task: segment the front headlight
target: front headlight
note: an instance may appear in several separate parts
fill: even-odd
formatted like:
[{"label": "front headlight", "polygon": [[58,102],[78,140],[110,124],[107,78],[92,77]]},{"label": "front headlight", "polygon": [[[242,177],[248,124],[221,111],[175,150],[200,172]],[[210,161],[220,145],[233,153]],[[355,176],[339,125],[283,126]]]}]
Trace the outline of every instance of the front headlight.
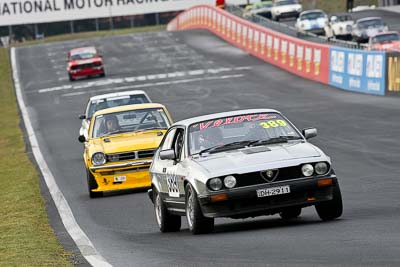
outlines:
[{"label": "front headlight", "polygon": [[225,187],[229,188],[230,189],[234,187],[235,187],[236,183],[236,178],[234,176],[230,175],[228,177],[227,175],[224,179],[224,183]]},{"label": "front headlight", "polygon": [[97,152],[92,155],[92,164],[96,166],[105,164],[106,162],[106,158],[105,154],[101,152]]},{"label": "front headlight", "polygon": [[315,172],[320,175],[326,174],[328,170],[328,165],[324,162],[320,162],[315,165]]},{"label": "front headlight", "polygon": [[217,191],[221,189],[222,189],[222,180],[219,178],[212,178],[214,179],[210,179],[209,184],[210,189],[215,190],[213,191]]},{"label": "front headlight", "polygon": [[310,164],[304,164],[301,168],[302,174],[307,177],[309,177],[313,175],[314,171],[314,167]]}]

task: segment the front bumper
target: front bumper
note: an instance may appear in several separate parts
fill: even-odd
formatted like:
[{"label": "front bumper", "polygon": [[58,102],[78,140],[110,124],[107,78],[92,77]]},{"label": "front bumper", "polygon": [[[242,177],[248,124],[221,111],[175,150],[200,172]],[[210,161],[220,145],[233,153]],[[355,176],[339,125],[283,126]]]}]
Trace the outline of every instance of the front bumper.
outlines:
[{"label": "front bumper", "polygon": [[[338,186],[338,182],[335,175],[319,178],[305,178],[280,182],[278,183],[249,186],[211,194],[206,196],[200,196],[199,200],[202,211],[205,217],[223,217],[242,218],[273,214],[277,213],[285,208],[294,206],[299,207],[306,207],[322,201],[327,201],[332,199],[332,190],[334,186]],[[290,193],[286,194],[264,197],[257,197],[257,190],[281,186],[285,186],[290,185]],[[211,196],[222,194],[227,194],[226,200],[212,202]],[[323,186],[318,186],[318,180],[323,180],[328,178],[332,178],[332,184]]]},{"label": "front bumper", "polygon": [[319,35],[325,35],[325,29],[323,28],[315,28],[313,29],[309,29],[304,31],[307,32]]},{"label": "front bumper", "polygon": [[277,12],[276,17],[283,18],[291,18],[295,17],[297,18],[299,16],[300,12],[295,11],[291,11],[289,12],[278,13]]},{"label": "front bumper", "polygon": [[[151,178],[149,172],[149,168],[151,163],[151,159],[146,161],[134,162],[117,164],[100,166],[96,167],[91,167],[90,170],[98,186],[97,189],[91,190],[94,192],[98,192],[114,190],[134,189],[139,188],[147,188],[151,186]],[[122,176],[123,178],[124,181],[120,181]]]},{"label": "front bumper", "polygon": [[94,68],[88,68],[82,69],[75,71],[69,71],[70,76],[74,79],[84,77],[101,75],[104,74],[104,68],[102,67],[98,67]]}]

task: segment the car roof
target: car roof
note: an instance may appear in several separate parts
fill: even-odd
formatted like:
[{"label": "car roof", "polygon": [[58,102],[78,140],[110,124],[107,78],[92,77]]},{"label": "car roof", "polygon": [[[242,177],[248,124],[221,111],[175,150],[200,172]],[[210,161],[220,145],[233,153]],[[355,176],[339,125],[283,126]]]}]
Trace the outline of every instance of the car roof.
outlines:
[{"label": "car roof", "polygon": [[317,12],[321,13],[325,13],[323,10],[319,9],[315,9],[311,10],[304,11],[300,14],[302,15],[310,13],[314,13]]},{"label": "car roof", "polygon": [[103,109],[98,111],[93,114],[93,117],[100,115],[108,114],[113,113],[126,111],[133,110],[138,110],[152,108],[161,108],[166,109],[164,105],[157,103],[146,103],[144,104],[136,104],[120,106],[109,108]]},{"label": "car roof", "polygon": [[371,20],[377,20],[375,19],[382,20],[382,18],[380,17],[368,17],[366,18],[362,18],[357,20],[357,23],[360,22]]},{"label": "car roof", "polygon": [[334,13],[330,14],[330,17],[335,16],[339,17],[346,16],[347,17],[348,16],[352,17],[352,14],[350,13],[343,12],[341,13]]},{"label": "car roof", "polygon": [[279,111],[272,109],[248,109],[244,110],[240,110],[224,112],[205,115],[190,118],[179,121],[173,124],[176,125],[181,125],[188,126],[194,123],[211,120],[224,117],[236,116],[248,114],[261,113],[269,113],[267,112],[274,113],[280,113]]},{"label": "car roof", "polygon": [[88,51],[92,52],[96,52],[96,48],[93,46],[87,46],[89,47],[85,47],[75,48],[70,50],[70,54],[77,54]]},{"label": "car roof", "polygon": [[140,90],[134,90],[130,91],[126,91],[122,92],[110,93],[99,95],[94,96],[90,97],[89,103],[90,102],[96,100],[104,99],[108,98],[124,96],[137,95],[141,95],[143,94],[147,96],[147,95],[144,91]]},{"label": "car roof", "polygon": [[395,34],[400,35],[400,33],[396,31],[389,31],[385,32],[382,32],[378,33],[371,37],[374,37],[384,35]]}]

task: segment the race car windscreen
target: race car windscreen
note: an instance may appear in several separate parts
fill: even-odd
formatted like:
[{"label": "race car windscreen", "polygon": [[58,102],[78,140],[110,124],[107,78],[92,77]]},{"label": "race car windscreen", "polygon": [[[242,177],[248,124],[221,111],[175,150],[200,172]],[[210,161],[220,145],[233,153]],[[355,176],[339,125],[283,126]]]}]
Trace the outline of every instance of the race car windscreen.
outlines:
[{"label": "race car windscreen", "polygon": [[391,34],[385,34],[376,36],[372,38],[372,43],[381,43],[385,42],[400,41],[400,35],[395,33]]},{"label": "race car windscreen", "polygon": [[71,55],[71,59],[74,60],[79,60],[90,59],[96,56],[96,53],[91,51],[87,51],[89,52],[84,52],[76,54]]},{"label": "race car windscreen", "polygon": [[324,18],[325,16],[325,14],[321,12],[313,12],[311,13],[307,13],[302,15],[300,19],[301,20],[315,20],[319,18]]},{"label": "race car windscreen", "polygon": [[148,109],[132,110],[101,115],[96,116],[92,133],[92,137],[95,138],[108,136],[116,134],[139,131],[142,131],[158,129],[167,129],[170,125],[169,119],[162,108],[152,108]]},{"label": "race car windscreen", "polygon": [[252,141],[256,142],[260,140],[273,140],[270,138],[275,138],[302,139],[298,133],[291,125],[288,121],[279,114],[275,113],[258,113],[260,114],[241,115],[237,116],[220,118],[193,124],[189,127],[189,154],[192,155],[216,146],[221,146],[237,142],[241,142]]},{"label": "race car windscreen", "polygon": [[358,24],[359,28],[365,29],[370,28],[372,28],[384,26],[383,21],[379,19],[370,19],[372,20],[367,20],[359,22]]},{"label": "race car windscreen", "polygon": [[95,112],[101,110],[118,106],[122,106],[126,105],[137,104],[150,103],[149,99],[143,94],[138,94],[136,95],[132,95],[113,97],[103,99],[99,99],[91,101],[89,107],[87,117],[89,119],[92,117]]}]

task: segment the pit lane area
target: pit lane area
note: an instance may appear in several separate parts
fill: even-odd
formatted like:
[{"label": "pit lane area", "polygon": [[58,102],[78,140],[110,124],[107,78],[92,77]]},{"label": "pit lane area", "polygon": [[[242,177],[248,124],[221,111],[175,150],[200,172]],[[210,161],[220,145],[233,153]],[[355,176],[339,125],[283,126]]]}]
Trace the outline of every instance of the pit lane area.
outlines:
[{"label": "pit lane area", "polygon": [[[399,146],[397,140],[400,133],[398,98],[369,96],[346,92],[294,76],[252,57],[205,31],[165,32],[128,35],[17,48],[16,53],[22,92],[43,154],[78,223],[104,258],[114,266],[201,266],[213,264],[218,266],[313,265],[342,265],[346,266],[385,265],[398,266],[400,262],[400,233],[398,229],[400,214]],[[320,135],[312,141],[331,156],[341,185],[344,204],[344,214],[339,220],[322,223],[313,208],[306,208],[299,219],[287,222],[273,216],[242,220],[217,219],[215,233],[195,237],[189,233],[185,220],[179,233],[161,234],[157,227],[152,206],[146,193],[118,194],[98,199],[89,199],[82,155],[82,146],[77,140],[80,121],[76,118],[83,111],[88,97],[101,93],[132,89],[145,89],[153,101],[165,104],[175,120],[210,113],[236,109],[257,108],[271,108],[280,110],[301,128],[316,126]],[[104,78],[83,80],[72,83],[66,80],[65,59],[68,48],[96,44],[104,57],[108,76]]]}]

